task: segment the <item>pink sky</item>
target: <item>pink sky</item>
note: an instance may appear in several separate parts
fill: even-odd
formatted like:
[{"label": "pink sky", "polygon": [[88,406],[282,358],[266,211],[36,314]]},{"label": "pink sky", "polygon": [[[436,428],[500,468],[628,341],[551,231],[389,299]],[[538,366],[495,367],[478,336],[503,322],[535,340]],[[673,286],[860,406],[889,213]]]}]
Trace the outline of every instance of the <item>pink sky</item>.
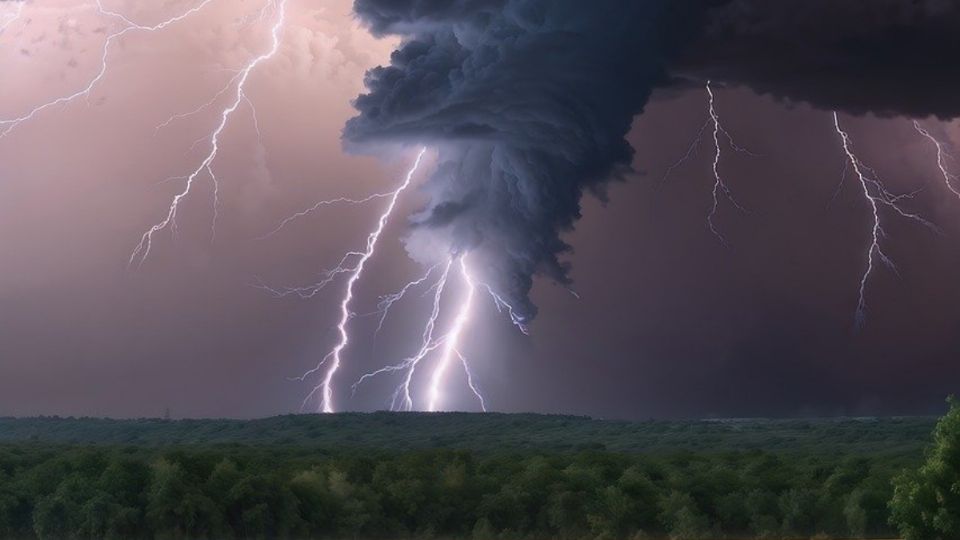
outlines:
[{"label": "pink sky", "polygon": [[[126,262],[144,230],[161,219],[182,181],[165,179],[189,173],[208,150],[204,143],[219,116],[216,106],[157,131],[157,126],[210,100],[245,62],[268,46],[270,24],[257,19],[261,1],[215,0],[198,14],[159,33],[132,32],[109,51],[109,70],[88,97],[47,109],[0,140],[0,414],[159,415],[166,406],[183,415],[258,416],[295,410],[308,387],[285,380],[312,366],[330,345],[339,287],[309,302],[272,298],[249,285],[259,279],[284,286],[308,283],[362,241],[373,220],[373,208],[335,207],[300,221],[272,238],[256,240],[286,216],[332,196],[362,197],[394,185],[412,157],[409,148],[377,159],[344,154],[339,135],[368,68],[387,62],[396,41],[374,39],[353,19],[350,0],[292,1],[280,53],[253,73],[248,88],[263,138],[258,140],[251,108],[243,107],[230,119],[215,168],[222,182],[216,242],[211,242],[212,194],[210,183],[202,180],[182,208],[178,239],[164,232],[141,270],[129,271]],[[725,252],[704,229],[707,163],[700,157],[658,192],[644,178],[613,189],[609,206],[588,200],[581,226],[571,237],[579,301],[550,284],[539,283],[534,294],[543,311],[532,338],[523,338],[487,304],[469,340],[494,409],[638,415],[667,414],[667,381],[684,362],[660,360],[700,354],[722,363],[780,305],[851,314],[867,225],[860,200],[849,183],[834,212],[826,207],[844,165],[825,114],[800,105],[790,108],[742,90],[718,90],[718,101],[732,132],[760,158],[731,157],[726,174],[753,215],[741,217],[726,207],[721,217],[735,248]],[[917,205],[948,233],[942,239],[900,224],[890,226],[902,279],[881,275],[873,297],[878,321],[850,354],[858,358],[891,348],[889,326],[901,327],[897,312],[909,305],[915,317],[898,346],[913,351],[956,330],[960,292],[943,288],[959,254],[960,202],[945,193],[929,147],[903,119],[848,119],[859,148],[898,190],[925,188]],[[118,22],[98,14],[91,0],[32,0],[0,36],[0,119],[14,117],[85,86],[97,72],[104,40]],[[684,150],[703,120],[704,96],[694,91],[677,99],[657,99],[637,122],[631,140],[638,149],[637,168],[655,180]],[[364,284],[358,303],[369,306],[419,272],[404,250],[405,219],[396,219]],[[421,312],[412,307],[385,331],[382,343],[363,343],[356,369],[396,361],[419,335]],[[142,24],[153,24],[196,5],[197,0],[104,0],[105,5]],[[673,345],[657,342],[681,324],[696,324],[713,350],[687,351],[683,336],[671,336]],[[926,371],[907,381],[918,388],[954,373],[933,351]],[[698,311],[687,304],[710,297],[757,303],[731,312]],[[814,382],[856,380],[826,360],[812,368]],[[864,382],[864,390],[839,407],[850,412],[885,391],[883,385]],[[677,409],[703,415],[737,400],[714,389],[716,404]],[[960,125],[926,123],[938,135],[960,146]],[[907,359],[890,357],[873,367],[884,374],[906,371]],[[385,392],[370,392],[350,407],[380,409]],[[555,359],[563,355],[585,369],[554,373]],[[808,296],[789,299],[771,291],[785,283]],[[587,384],[608,389],[591,401],[579,395]],[[418,208],[420,197],[404,199],[402,218]],[[0,1],[0,25],[15,6]],[[455,407],[475,408],[467,393]],[[348,369],[343,387],[357,374]]]}]

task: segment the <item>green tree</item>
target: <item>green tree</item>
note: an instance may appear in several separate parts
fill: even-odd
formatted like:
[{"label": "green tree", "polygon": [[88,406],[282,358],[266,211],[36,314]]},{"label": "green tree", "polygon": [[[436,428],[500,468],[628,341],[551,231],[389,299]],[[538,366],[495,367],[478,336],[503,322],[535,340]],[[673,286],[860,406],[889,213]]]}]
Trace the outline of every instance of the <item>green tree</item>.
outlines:
[{"label": "green tree", "polygon": [[862,504],[862,492],[858,490],[849,496],[846,504],[844,507],[844,515],[846,519],[848,531],[853,538],[865,538],[868,524],[868,519],[867,512]]},{"label": "green tree", "polygon": [[40,538],[63,538],[71,535],[80,528],[84,518],[83,505],[95,494],[86,479],[78,474],[73,474],[64,479],[57,488],[55,492],[40,499],[35,508],[33,516],[35,534]]},{"label": "green tree", "polygon": [[296,498],[300,511],[300,515],[305,522],[311,536],[323,536],[333,532],[335,525],[335,516],[337,512],[336,500],[328,488],[326,474],[320,470],[313,469],[298,473],[289,482],[290,489]]},{"label": "green tree", "polygon": [[646,475],[635,466],[624,471],[615,485],[607,487],[598,491],[597,510],[589,516],[591,526],[597,538],[627,538],[646,530],[650,530],[656,527],[657,507],[656,488]]},{"label": "green tree", "polygon": [[17,517],[17,513],[20,502],[16,492],[16,488],[11,480],[0,467],[0,537],[10,537],[15,536],[18,528]]},{"label": "green tree", "polygon": [[197,486],[193,485],[179,464],[161,460],[153,467],[153,477],[148,496],[146,517],[154,532],[160,537],[179,538],[204,538],[221,536],[224,526],[222,513],[217,504],[201,493]]},{"label": "green tree", "polygon": [[797,536],[810,533],[813,528],[813,517],[816,498],[815,494],[812,490],[793,488],[780,494],[778,503],[782,519],[781,529],[785,536]]},{"label": "green tree", "polygon": [[672,540],[698,540],[710,537],[712,532],[708,518],[700,512],[693,498],[688,494],[677,491],[673,491],[660,500],[660,520]]},{"label": "green tree", "polygon": [[952,540],[960,537],[960,402],[952,396],[948,401],[950,410],[937,424],[934,430],[934,441],[925,461],[918,470],[905,472],[894,480],[894,494],[890,503],[891,523],[897,526],[905,540]]},{"label": "green tree", "polygon": [[298,501],[289,488],[270,475],[247,476],[235,483],[225,495],[228,522],[238,536],[244,538],[287,537],[296,532],[301,532],[303,524],[297,511]]}]

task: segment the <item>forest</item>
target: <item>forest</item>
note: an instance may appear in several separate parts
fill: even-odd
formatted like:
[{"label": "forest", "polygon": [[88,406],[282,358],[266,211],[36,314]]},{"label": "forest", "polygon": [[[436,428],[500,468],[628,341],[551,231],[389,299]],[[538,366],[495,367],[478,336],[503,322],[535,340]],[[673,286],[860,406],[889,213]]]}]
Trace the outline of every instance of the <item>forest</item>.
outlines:
[{"label": "forest", "polygon": [[290,415],[252,420],[200,419],[166,420],[153,418],[122,420],[113,419],[48,417],[26,418],[0,417],[0,442],[38,441],[74,444],[109,444],[147,446],[238,444],[359,449],[366,448],[404,450],[452,448],[482,452],[499,451],[572,452],[599,449],[622,453],[668,452],[682,449],[691,451],[756,450],[810,453],[885,453],[918,454],[938,419],[931,417],[776,419],[735,419],[660,421],[601,420],[582,416],[486,413],[397,413],[380,412],[319,415]]},{"label": "forest", "polygon": [[[0,538],[320,538],[621,539],[808,538],[894,538],[898,532],[890,519],[897,476],[921,463],[935,419],[878,419],[705,422],[606,422],[581,418],[526,415],[375,415],[294,416],[263,420],[255,429],[243,421],[102,420],[49,418],[0,420]],[[404,435],[395,446],[383,440],[385,431],[364,431],[385,422]],[[500,448],[479,434],[500,424]],[[451,433],[471,431],[476,434],[455,444],[445,438]],[[259,430],[274,424],[273,440]],[[317,426],[324,435],[308,436]]]}]

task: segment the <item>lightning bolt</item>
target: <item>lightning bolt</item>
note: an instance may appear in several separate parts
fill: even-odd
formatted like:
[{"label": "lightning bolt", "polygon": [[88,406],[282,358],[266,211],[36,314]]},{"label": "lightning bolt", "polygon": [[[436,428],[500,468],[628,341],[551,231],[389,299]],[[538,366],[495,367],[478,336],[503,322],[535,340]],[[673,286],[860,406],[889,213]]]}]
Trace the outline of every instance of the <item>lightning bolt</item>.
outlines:
[{"label": "lightning bolt", "polygon": [[[406,373],[402,383],[398,386],[393,398],[392,408],[399,410],[398,399],[402,398],[401,404],[402,410],[411,411],[414,405],[410,389],[414,375],[419,364],[422,361],[442,343],[442,339],[436,341],[433,336],[436,328],[438,318],[440,314],[441,300],[446,286],[453,260],[452,257],[444,267],[444,271],[435,289],[433,306],[422,336],[422,343],[421,347],[414,356],[407,359],[397,366],[389,366],[385,371],[377,370],[381,372],[405,369]],[[358,383],[362,382],[362,378]]]},{"label": "lightning bolt", "polygon": [[451,330],[444,338],[442,353],[430,379],[428,411],[433,412],[437,411],[441,397],[440,386],[453,356],[456,355],[460,357],[467,373],[468,383],[470,387],[480,400],[481,405],[485,408],[483,399],[472,382],[472,378],[466,360],[458,351],[459,341],[468,322],[472,308],[476,290],[476,285],[471,277],[464,257],[460,257],[459,262],[461,276],[467,290],[466,297],[462,300]]},{"label": "lightning bolt", "polygon": [[666,182],[674,171],[682,166],[697,154],[698,149],[702,143],[704,133],[713,121],[711,118],[708,118],[697,132],[690,144],[687,150],[678,160],[668,167],[661,178],[659,183],[662,184]]},{"label": "lightning bolt", "polygon": [[856,324],[858,328],[864,325],[866,304],[865,297],[867,283],[875,265],[875,258],[879,258],[882,262],[895,271],[895,267],[892,262],[883,251],[880,242],[883,232],[879,212],[879,205],[876,197],[871,194],[868,178],[865,174],[860,161],[854,153],[849,135],[841,126],[838,113],[833,113],[835,129],[840,136],[845,154],[850,165],[858,179],[864,196],[870,206],[872,214],[871,241],[867,253],[867,264],[860,281],[858,304],[856,310]]},{"label": "lightning bolt", "polygon": [[935,225],[916,214],[905,211],[898,205],[901,201],[913,198],[918,192],[909,193],[902,195],[894,195],[886,189],[876,171],[864,164],[855,153],[850,136],[841,126],[838,113],[834,110],[833,115],[834,127],[841,140],[850,170],[854,173],[861,188],[863,196],[871,209],[872,221],[869,245],[867,251],[867,264],[861,277],[858,294],[858,302],[855,315],[856,328],[862,328],[866,319],[866,291],[869,279],[879,261],[893,272],[897,273],[896,266],[883,250],[881,242],[886,235],[881,222],[880,208],[885,207],[894,211],[899,215],[916,221],[938,232]]},{"label": "lightning bolt", "polygon": [[[322,274],[322,280],[317,283],[303,287],[272,287],[259,280],[252,286],[266,291],[278,298],[292,295],[296,295],[303,299],[308,299],[313,297],[335,280],[336,276],[357,271],[355,266],[347,266],[347,262],[350,258],[363,256],[361,252],[348,252],[337,267],[331,270],[325,270]],[[374,315],[379,316],[377,328],[374,333],[374,339],[379,334],[393,305],[403,299],[410,291],[426,282],[440,265],[435,265],[427,269],[424,275],[406,284],[398,291],[380,297],[376,310],[359,316],[365,317]],[[294,380],[303,380],[303,377],[298,377]]]},{"label": "lightning bolt", "polygon": [[[512,306],[489,285],[484,283],[478,284],[483,287],[492,299],[499,313],[507,313],[510,318],[512,323],[524,334],[529,336],[529,331],[524,318],[518,315]],[[574,291],[570,291],[575,297],[580,298]]]},{"label": "lightning bolt", "polygon": [[461,362],[465,372],[468,386],[469,388],[478,400],[482,411],[484,412],[488,412],[486,406],[486,400],[474,382],[472,373],[468,361],[458,349],[453,349]]},{"label": "lightning bolt", "polygon": [[110,51],[114,43],[129,33],[136,31],[157,32],[186,19],[200,11],[214,0],[204,0],[197,6],[179,15],[152,26],[135,23],[122,14],[104,8],[101,0],[97,0],[96,4],[100,14],[106,17],[118,18],[125,24],[123,28],[108,35],[102,48],[100,67],[94,77],[88,81],[87,85],[75,93],[60,97],[37,106],[20,116],[15,118],[0,120],[0,139],[5,137],[22,124],[31,120],[47,110],[59,106],[68,104],[82,97],[88,98],[92,92],[104,77],[108,69],[109,64],[108,60]]},{"label": "lightning bolt", "polygon": [[409,187],[427,149],[422,147],[400,186],[390,194],[388,205],[378,219],[375,229],[368,235],[365,251],[357,253],[358,260],[355,265],[343,272],[349,274],[344,295],[340,303],[340,317],[337,327],[339,340],[330,352],[320,361],[316,367],[305,374],[305,376],[316,372],[329,363],[328,368],[321,382],[307,396],[304,401],[305,405],[317,392],[321,394],[319,410],[325,413],[335,412],[332,389],[332,382],[342,362],[341,354],[350,342],[347,327],[352,315],[351,306],[354,294],[354,287],[362,275],[367,262],[374,255],[378,241],[384,230],[387,222],[393,213],[400,195]]},{"label": "lightning bolt", "polygon": [[709,128],[714,152],[711,167],[713,177],[712,204],[707,219],[708,226],[711,232],[726,246],[727,241],[716,225],[715,220],[719,210],[721,198],[725,198],[736,208],[742,212],[747,212],[735,197],[720,172],[720,164],[722,157],[721,135],[725,139],[730,148],[736,152],[756,157],[755,153],[737,144],[733,137],[723,126],[716,108],[716,98],[711,81],[709,79],[704,86],[707,96],[707,118],[697,132],[684,154],[666,169],[659,183],[663,185],[672,173],[692,159],[696,154],[703,141],[705,135]]},{"label": "lightning bolt", "polygon": [[438,348],[444,339],[435,339],[434,335],[440,314],[442,298],[453,262],[452,258],[447,261],[439,278],[432,288],[434,293],[432,308],[424,327],[422,334],[421,345],[416,353],[397,364],[387,366],[361,376],[353,385],[353,392],[367,380],[383,374],[405,371],[403,379],[394,392],[391,402],[391,410],[412,411],[414,406],[410,388],[418,365],[432,352]]},{"label": "lightning bolt", "polygon": [[960,198],[960,191],[953,185],[958,180],[957,176],[949,171],[946,165],[946,158],[950,157],[944,149],[944,145],[927,130],[922,127],[915,119],[912,124],[917,132],[928,140],[935,146],[937,154],[937,164],[945,183],[946,187],[958,198]]},{"label": "lightning bolt", "polygon": [[408,283],[397,292],[382,296],[377,306],[377,311],[380,315],[374,337],[376,337],[382,329],[384,323],[393,305],[403,299],[410,290],[421,285],[428,280],[433,273],[440,265],[434,265],[429,268],[424,275],[417,279]]},{"label": "lightning bolt", "polygon": [[191,111],[173,115],[155,128],[155,135],[175,122],[181,120],[191,117],[198,114],[211,107],[225,95],[234,87],[241,77],[241,73],[238,73],[229,80],[227,84],[218,91],[210,100]]},{"label": "lightning bolt", "polygon": [[325,270],[321,273],[321,280],[313,284],[307,286],[295,287],[281,287],[283,288],[272,287],[261,282],[254,283],[254,287],[267,291],[277,297],[284,297],[292,295],[296,295],[303,299],[309,299],[314,297],[334,281],[338,276],[346,274],[357,272],[357,263],[351,266],[347,263],[354,258],[360,259],[365,253],[361,252],[351,251],[346,253],[341,259],[338,265],[333,269]]},{"label": "lightning bolt", "polygon": [[746,211],[736,199],[721,175],[719,168],[722,155],[720,139],[721,133],[725,136],[728,142],[735,151],[746,152],[746,150],[735,143],[731,135],[723,127],[715,105],[715,95],[711,85],[711,81],[708,80],[705,87],[708,97],[708,113],[713,126],[712,133],[712,139],[715,151],[712,163],[712,170],[714,181],[712,192],[712,205],[707,220],[710,231],[726,246],[727,242],[725,238],[720,232],[715,223],[715,219],[718,212],[721,194],[735,207],[742,212]]},{"label": "lightning bolt", "polygon": [[[474,380],[468,361],[459,349],[460,339],[466,328],[472,309],[478,284],[471,277],[464,257],[455,258],[451,257],[445,264],[443,272],[434,285],[433,307],[424,326],[421,339],[421,345],[416,353],[397,364],[386,366],[361,376],[353,385],[354,391],[367,380],[383,374],[404,372],[404,377],[394,392],[390,405],[391,410],[410,411],[414,409],[411,387],[416,372],[420,364],[432,353],[440,349],[440,355],[429,380],[428,401],[427,410],[433,412],[438,410],[444,376],[454,356],[460,361],[464,369],[467,385],[478,400],[482,410],[486,412],[486,402]],[[441,313],[441,304],[447,285],[451,269],[455,262],[458,264],[462,280],[466,288],[466,296],[461,301],[450,330],[439,337],[435,337],[439,318]],[[421,283],[427,278],[421,278]]]},{"label": "lightning bolt", "polygon": [[343,197],[320,201],[305,210],[296,213],[282,220],[274,229],[258,238],[260,240],[269,238],[277,234],[290,223],[313,213],[324,207],[339,204],[359,205],[379,199],[387,198],[393,196],[395,192],[388,192],[386,193],[376,193],[363,198],[358,199]]},{"label": "lightning bolt", "polygon": [[209,136],[209,151],[200,163],[187,177],[183,189],[174,196],[164,218],[146,231],[131,255],[129,261],[130,266],[140,266],[149,257],[153,243],[154,235],[169,227],[176,233],[176,219],[180,204],[190,193],[197,179],[204,174],[210,177],[214,187],[214,216],[211,233],[215,236],[215,231],[218,203],[219,183],[212,166],[219,153],[220,147],[220,138],[234,112],[244,103],[249,101],[245,92],[247,82],[251,74],[258,66],[274,57],[280,49],[282,29],[285,23],[287,0],[272,0],[277,13],[276,20],[271,30],[271,45],[269,50],[249,61],[236,78],[235,93],[231,102],[221,111],[219,123]]},{"label": "lightning bolt", "polygon": [[12,12],[3,16],[0,20],[0,35],[12,24],[21,18],[26,1],[23,1],[13,2],[15,6]]}]

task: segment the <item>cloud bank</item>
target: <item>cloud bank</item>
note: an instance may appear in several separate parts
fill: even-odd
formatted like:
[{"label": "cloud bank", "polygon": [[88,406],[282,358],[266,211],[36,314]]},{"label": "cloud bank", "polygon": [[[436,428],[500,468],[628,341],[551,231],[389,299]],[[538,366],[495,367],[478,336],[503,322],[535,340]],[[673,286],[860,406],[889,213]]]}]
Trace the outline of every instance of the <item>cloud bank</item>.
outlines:
[{"label": "cloud bank", "polygon": [[960,51],[960,3],[950,0],[776,0],[733,0],[705,8],[705,25],[670,67],[675,74],[697,80],[712,78],[727,84],[747,86],[759,93],[769,94],[790,101],[807,103],[819,108],[857,114],[873,113],[886,116],[905,115],[916,117],[935,116],[944,119],[960,117],[960,71],[955,68]]},{"label": "cloud bank", "polygon": [[[431,200],[412,234],[444,237],[453,252],[470,252],[482,274],[525,320],[535,317],[536,309],[527,296],[538,273],[566,285],[570,279],[561,255],[570,248],[560,238],[577,220],[584,191],[603,197],[605,184],[630,174],[633,150],[624,138],[656,88],[702,84],[708,77],[724,84],[741,85],[788,100],[854,113],[954,116],[960,114],[956,94],[958,73],[950,68],[959,48],[960,8],[952,1],[850,0],[607,0],[590,3],[574,0],[356,0],[354,10],[376,35],[401,35],[403,43],[392,55],[390,65],[371,69],[365,80],[368,91],[355,100],[359,115],[349,121],[343,134],[349,148],[388,142],[437,147],[440,164],[426,188]],[[629,250],[630,231],[610,231]]]}]

